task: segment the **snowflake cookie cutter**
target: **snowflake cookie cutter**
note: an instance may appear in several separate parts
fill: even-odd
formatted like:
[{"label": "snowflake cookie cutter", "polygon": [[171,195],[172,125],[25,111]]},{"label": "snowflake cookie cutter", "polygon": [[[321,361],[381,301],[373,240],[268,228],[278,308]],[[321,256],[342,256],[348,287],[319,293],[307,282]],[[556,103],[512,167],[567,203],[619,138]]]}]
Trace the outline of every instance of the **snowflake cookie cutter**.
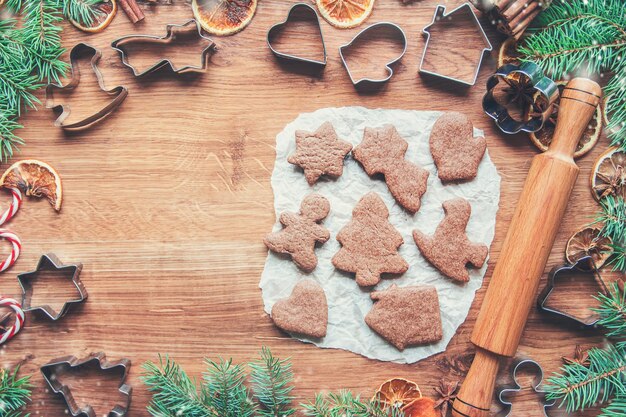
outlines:
[{"label": "snowflake cookie cutter", "polygon": [[[426,74],[470,86],[475,85],[484,58],[485,52],[489,52],[494,49],[488,38],[470,3],[464,3],[446,14],[446,6],[441,4],[437,6],[431,23],[422,29],[422,34],[426,37],[426,41],[419,67],[419,73]],[[469,80],[456,77],[432,70],[425,69],[425,63],[431,41],[431,36],[430,29],[440,21],[444,19],[452,20],[454,16],[462,13],[467,13],[470,17],[484,43],[484,47],[480,54],[479,59],[476,65],[472,79]]]},{"label": "snowflake cookie cutter", "polygon": [[517,362],[513,368],[511,375],[514,387],[502,389],[499,393],[498,400],[503,407],[506,413],[503,417],[512,417],[513,402],[505,398],[520,392],[524,389],[523,388],[518,379],[518,374],[521,370],[531,368],[535,376],[531,386],[532,390],[543,397],[542,406],[544,417],[549,417],[547,413],[547,409],[554,406],[557,400],[545,400],[546,392],[541,387],[544,377],[543,368],[536,361],[529,359],[524,359]]},{"label": "snowflake cookie cutter", "polygon": [[[347,44],[340,46],[339,51],[341,60],[355,88],[370,87],[375,87],[384,84],[391,79],[394,74],[393,66],[402,59],[406,52],[408,44],[407,38],[405,33],[401,27],[391,22],[380,22],[371,25],[362,30]],[[344,52],[348,50],[365,35],[381,31],[382,30],[390,30],[402,44],[402,50],[400,54],[385,64],[385,69],[387,73],[385,77],[378,79],[374,79],[366,77],[355,79],[353,74],[350,69],[347,61]]]},{"label": "snowflake cookie cutter", "polygon": [[[68,311],[71,305],[83,303],[88,297],[87,291],[79,277],[82,270],[82,263],[68,264],[63,264],[56,255],[51,253],[42,255],[34,271],[18,274],[17,278],[22,291],[22,300],[21,304],[24,312],[39,311],[43,313],[52,320],[56,321],[63,317]],[[49,305],[33,306],[31,304],[33,289],[31,280],[36,279],[42,271],[57,271],[67,273],[78,292],[79,296],[74,299],[66,301],[63,305],[59,312]]]},{"label": "snowflake cookie cutter", "polygon": [[[320,22],[319,16],[315,8],[305,3],[296,3],[291,7],[285,20],[274,25],[268,30],[266,39],[269,48],[276,57],[284,60],[298,62],[306,64],[319,68],[324,68],[327,63],[327,56],[325,44]],[[322,47],[322,59],[314,59],[302,57],[295,54],[282,52],[274,47],[273,42],[277,34],[292,21],[301,20],[306,20],[315,22],[319,34]]]},{"label": "snowflake cookie cutter", "polygon": [[117,361],[110,361],[106,360],[106,356],[104,352],[93,353],[82,359],[78,359],[74,356],[67,356],[55,359],[42,366],[40,369],[44,379],[54,394],[60,394],[66,403],[70,414],[75,417],[80,415],[84,415],[88,417],[96,417],[96,413],[90,404],[80,407],[72,395],[70,387],[64,384],[59,380],[58,375],[65,371],[93,365],[95,363],[100,371],[108,371],[118,368],[122,370],[122,374],[120,384],[117,390],[126,398],[123,404],[116,404],[113,409],[108,412],[107,417],[122,417],[127,413],[130,406],[132,391],[132,387],[125,383],[131,364],[130,360],[126,358],[121,359]]},{"label": "snowflake cookie cutter", "polygon": [[[128,95],[128,91],[126,87],[120,86],[107,90],[104,83],[103,77],[97,66],[102,54],[100,50],[86,43],[78,43],[71,50],[69,60],[70,58],[71,75],[69,83],[65,85],[54,83],[49,83],[46,87],[45,96],[45,107],[61,113],[54,122],[55,126],[60,127],[65,130],[82,130],[88,128],[107,117],[111,114],[121,105]],[[70,116],[71,112],[70,106],[54,103],[54,90],[74,90],[80,83],[80,71],[78,65],[78,61],[84,55],[91,56],[90,63],[92,70],[96,77],[100,90],[112,97],[112,101],[99,111],[82,119],[72,123],[65,123],[65,120]]]},{"label": "snowflake cookie cutter", "polygon": [[596,267],[591,256],[585,256],[577,261],[575,264],[568,264],[554,267],[548,275],[548,282],[546,286],[539,295],[537,301],[537,308],[540,312],[552,315],[566,320],[585,329],[593,329],[598,327],[598,323],[600,320],[599,314],[586,318],[567,313],[556,308],[550,307],[547,304],[551,295],[555,290],[556,284],[563,274],[569,274],[573,272],[579,274],[587,274],[592,276],[596,283],[600,286],[605,295],[608,291]]},{"label": "snowflake cookie cutter", "polygon": [[[216,50],[216,45],[213,40],[205,35],[200,25],[194,18],[182,24],[170,24],[166,25],[166,36],[133,34],[124,36],[117,39],[111,43],[111,47],[115,50],[119,52],[121,59],[123,65],[131,69],[135,77],[140,77],[157,71],[164,67],[169,67],[173,73],[177,74],[196,73],[200,73],[206,71],[209,54]],[[182,30],[197,34],[198,39],[203,39],[208,42],[206,47],[201,51],[200,55],[201,65],[184,65],[179,68],[169,59],[164,57],[158,60],[155,64],[144,70],[140,71],[128,61],[129,54],[124,47],[129,44],[142,42],[156,44],[172,44],[176,39],[176,30]]]}]

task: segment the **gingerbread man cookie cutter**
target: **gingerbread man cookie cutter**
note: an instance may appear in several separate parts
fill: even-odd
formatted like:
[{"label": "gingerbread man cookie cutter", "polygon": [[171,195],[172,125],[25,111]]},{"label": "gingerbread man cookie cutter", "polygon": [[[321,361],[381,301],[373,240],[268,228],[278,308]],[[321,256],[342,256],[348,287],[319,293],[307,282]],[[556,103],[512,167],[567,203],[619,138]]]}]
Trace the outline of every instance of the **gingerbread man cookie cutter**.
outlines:
[{"label": "gingerbread man cookie cutter", "polygon": [[505,417],[513,417],[512,412],[513,402],[506,399],[506,397],[513,395],[522,391],[523,389],[519,381],[518,374],[524,369],[532,368],[535,375],[531,387],[534,392],[544,397],[543,406],[542,406],[544,417],[549,417],[547,413],[547,409],[554,406],[557,400],[551,400],[549,401],[545,399],[546,392],[541,387],[544,376],[543,368],[536,361],[529,359],[524,359],[517,362],[513,368],[511,375],[513,382],[513,387],[503,389],[499,392],[498,399],[499,401],[506,411]]}]

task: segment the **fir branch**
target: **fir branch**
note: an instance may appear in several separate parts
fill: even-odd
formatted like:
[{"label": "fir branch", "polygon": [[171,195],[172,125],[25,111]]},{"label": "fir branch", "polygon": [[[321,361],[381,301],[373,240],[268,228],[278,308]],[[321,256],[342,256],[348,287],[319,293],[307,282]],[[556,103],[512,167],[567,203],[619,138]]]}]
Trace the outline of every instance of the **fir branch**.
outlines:
[{"label": "fir branch", "polygon": [[600,293],[594,298],[600,302],[600,306],[592,310],[600,315],[600,321],[597,323],[602,326],[606,331],[606,337],[622,339],[626,338],[626,292],[620,291],[618,286],[614,283],[607,295]]},{"label": "fir branch", "polygon": [[290,394],[293,389],[292,383],[293,379],[293,373],[289,359],[281,360],[274,357],[269,349],[264,347],[261,351],[261,356],[259,360],[251,364],[251,379],[253,387],[254,397],[261,406],[257,411],[257,415],[261,417],[286,417],[294,414],[296,410],[290,407],[293,398]]},{"label": "fir branch", "polygon": [[625,351],[623,347],[611,345],[605,349],[592,348],[588,352],[590,364],[589,368],[577,363],[562,366],[560,373],[556,373],[549,379],[546,387],[548,400],[560,400],[560,406],[565,405],[567,412],[588,408],[597,403],[604,403],[611,398],[617,395],[626,395],[626,387],[624,380],[626,373],[626,366]]},{"label": "fir branch", "polygon": [[18,367],[12,372],[4,369],[0,369],[0,415],[4,417],[28,417],[28,414],[23,416],[21,409],[30,401],[32,386],[30,383],[30,376],[23,377],[18,379],[17,374],[20,368]]},{"label": "fir branch", "polygon": [[103,2],[103,0],[55,0],[58,8],[62,9],[64,17],[68,19],[79,22],[84,26],[90,26],[102,12],[98,10],[95,6]]},{"label": "fir branch", "polygon": [[601,414],[597,417],[622,417],[626,415],[626,396],[619,396],[612,401],[607,407],[603,408]]},{"label": "fir branch", "polygon": [[205,361],[208,368],[204,375],[204,380],[205,388],[203,389],[205,402],[210,404],[213,409],[213,415],[220,417],[251,417],[254,412],[254,406],[248,395],[248,391],[244,384],[244,381],[246,377],[244,368],[240,365],[234,365],[231,360],[225,361],[221,359],[218,362],[207,359]]},{"label": "fir branch", "polygon": [[599,235],[611,238],[614,244],[620,245],[626,241],[626,203],[623,197],[608,196],[601,201],[601,211],[597,216],[595,222],[603,225]]},{"label": "fir branch", "polygon": [[330,393],[325,396],[321,394],[317,394],[314,401],[307,404],[301,404],[304,411],[304,415],[310,417],[403,417],[405,413],[395,408],[384,409],[380,403],[367,400],[361,400],[360,396],[356,396],[350,391],[343,390],[336,393]]}]

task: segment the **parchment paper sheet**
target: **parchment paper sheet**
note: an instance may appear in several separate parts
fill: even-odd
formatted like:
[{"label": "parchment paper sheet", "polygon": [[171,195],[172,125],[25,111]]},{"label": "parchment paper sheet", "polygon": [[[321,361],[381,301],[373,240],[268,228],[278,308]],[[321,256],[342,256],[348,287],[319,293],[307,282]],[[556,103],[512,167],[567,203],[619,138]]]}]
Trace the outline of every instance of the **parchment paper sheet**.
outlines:
[{"label": "parchment paper sheet", "polygon": [[[470,240],[490,245],[493,239],[500,194],[500,177],[487,152],[480,165],[477,178],[470,182],[443,186],[438,178],[429,148],[429,134],[441,112],[371,109],[360,107],[322,108],[312,113],[301,114],[276,137],[276,159],[271,181],[274,193],[274,205],[277,218],[284,211],[298,212],[301,200],[310,192],[318,192],[330,200],[331,212],[322,224],[331,231],[331,239],[316,250],[319,265],[311,274],[305,274],[287,258],[269,252],[260,283],[265,310],[269,314],[274,303],[279,299],[289,296],[296,283],[308,276],[322,285],[326,293],[329,307],[329,320],[326,338],[315,340],[297,337],[301,341],[314,343],[319,347],[345,349],[374,359],[404,363],[413,363],[444,350],[457,329],[465,320],[477,289],[481,287],[487,264],[480,269],[470,269],[470,283],[460,285],[443,276],[423,258],[412,238],[412,230],[417,229],[431,235],[443,217],[442,202],[455,197],[463,197],[472,204],[472,212],[467,231]],[[422,284],[435,285],[439,294],[444,338],[436,344],[408,348],[401,352],[381,338],[365,324],[364,317],[372,307],[369,291],[359,287],[351,275],[336,270],[330,260],[340,247],[335,238],[339,230],[350,221],[353,207],[361,197],[372,190],[383,198],[390,212],[390,221],[405,239],[399,251],[411,267],[399,278],[383,279],[374,289],[383,289],[394,283],[400,286]],[[430,171],[427,191],[422,199],[422,207],[412,216],[396,204],[383,180],[370,178],[356,161],[350,155],[345,163],[343,175],[336,180],[322,178],[312,188],[306,181],[301,169],[287,162],[287,157],[295,151],[295,133],[297,129],[314,131],[325,121],[331,122],[340,138],[356,145],[361,142],[364,128],[393,124],[409,145],[406,158]],[[273,230],[278,230],[282,227],[277,221]],[[475,129],[475,135],[483,134]]]}]

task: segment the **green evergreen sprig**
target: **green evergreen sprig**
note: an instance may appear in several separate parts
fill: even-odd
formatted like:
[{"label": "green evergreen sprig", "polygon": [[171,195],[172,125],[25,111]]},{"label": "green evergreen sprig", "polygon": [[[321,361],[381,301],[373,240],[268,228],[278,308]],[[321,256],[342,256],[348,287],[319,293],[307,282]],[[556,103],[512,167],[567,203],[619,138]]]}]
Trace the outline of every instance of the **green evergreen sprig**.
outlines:
[{"label": "green evergreen sprig", "polygon": [[243,365],[233,364],[232,360],[205,360],[206,369],[200,384],[190,378],[180,366],[166,356],[164,360],[160,355],[158,365],[149,361],[143,365],[144,373],[142,380],[152,394],[152,399],[147,408],[152,417],[287,417],[296,412],[290,407],[293,376],[290,363],[273,357],[269,349],[263,349],[259,359],[250,365],[251,370],[252,394],[245,384],[247,376],[246,369]]},{"label": "green evergreen sprig", "polygon": [[404,413],[399,409],[393,407],[386,409],[379,403],[375,401],[361,399],[357,394],[356,396],[351,392],[346,390],[342,390],[337,393],[317,394],[314,401],[306,404],[302,404],[305,416],[312,417],[403,417]]},{"label": "green evergreen sprig", "polygon": [[0,416],[5,417],[28,417],[28,414],[24,415],[21,410],[30,400],[32,386],[30,383],[30,376],[17,378],[19,366],[12,372],[5,369],[0,369]]},{"label": "green evergreen sprig", "polygon": [[611,78],[604,90],[607,97],[606,109],[610,122],[606,130],[615,145],[626,148],[626,17],[623,0],[555,0],[550,7],[538,15],[525,37],[518,47],[521,60],[535,62],[545,71],[547,75],[556,79],[563,79],[573,75],[610,76]]},{"label": "green evergreen sprig", "polygon": [[595,298],[600,302],[600,306],[592,310],[599,314],[601,318],[598,324],[602,326],[605,330],[606,336],[613,339],[626,339],[626,293],[619,290],[618,285],[613,285],[610,291],[606,294],[599,293]]},{"label": "green evergreen sprig", "polygon": [[623,197],[608,196],[600,201],[601,209],[596,218],[594,224],[598,224],[602,225],[599,235],[611,238],[613,253],[608,262],[613,265],[615,270],[626,271],[626,202]]}]

